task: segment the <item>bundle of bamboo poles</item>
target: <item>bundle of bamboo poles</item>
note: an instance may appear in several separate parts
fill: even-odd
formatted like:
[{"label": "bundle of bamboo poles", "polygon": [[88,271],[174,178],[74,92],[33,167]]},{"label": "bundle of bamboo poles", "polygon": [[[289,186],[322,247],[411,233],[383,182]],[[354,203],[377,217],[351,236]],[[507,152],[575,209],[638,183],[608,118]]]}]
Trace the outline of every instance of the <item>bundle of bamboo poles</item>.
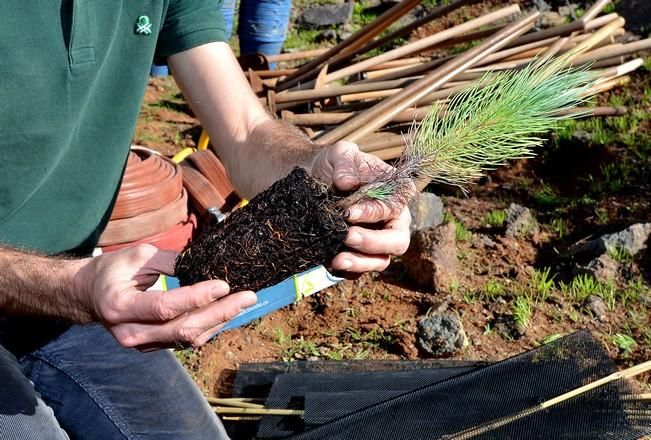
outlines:
[{"label": "bundle of bamboo poles", "polygon": [[[401,45],[372,56],[370,52],[376,53],[398,38],[408,36],[412,31],[457,9],[481,0],[456,0],[435,10],[421,18],[390,32],[386,30],[421,2],[413,0],[404,0],[333,48],[273,56],[268,59],[281,65],[278,70],[249,70],[246,74],[262,102],[277,116],[303,128],[317,144],[327,145],[340,140],[357,142],[361,149],[388,161],[399,156],[414,123],[418,123],[435,103],[444,114],[447,101],[486,75],[505,70],[520,68],[535,59],[572,50],[579,53],[571,59],[572,66],[594,70],[600,78],[593,92],[597,93],[624,85],[629,81],[628,75],[643,64],[642,58],[633,58],[636,53],[651,49],[651,38],[624,44],[617,42],[624,33],[624,19],[614,13],[600,15],[611,0],[598,0],[576,21],[539,31],[533,31],[539,13],[523,14],[518,5],[509,5],[424,38]],[[575,110],[583,116],[615,116],[625,113],[625,108],[595,107]],[[474,47],[463,52],[441,57],[431,55],[432,50],[473,43]],[[297,68],[283,68],[282,63],[298,61],[309,60]]]}]

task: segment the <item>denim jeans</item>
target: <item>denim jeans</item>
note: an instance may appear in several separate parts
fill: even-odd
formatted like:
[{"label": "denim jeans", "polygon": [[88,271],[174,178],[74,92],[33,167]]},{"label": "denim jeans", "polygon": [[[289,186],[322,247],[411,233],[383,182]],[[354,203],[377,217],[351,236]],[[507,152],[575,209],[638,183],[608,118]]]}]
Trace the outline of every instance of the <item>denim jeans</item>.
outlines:
[{"label": "denim jeans", "polygon": [[141,439],[145,440],[172,439],[227,439],[224,429],[192,380],[170,351],[164,350],[145,353],[120,346],[103,326],[95,324],[86,326],[73,326],[41,347],[17,359],[0,345],[0,438],[5,440],[45,439],[60,440],[68,439],[77,440]]}]

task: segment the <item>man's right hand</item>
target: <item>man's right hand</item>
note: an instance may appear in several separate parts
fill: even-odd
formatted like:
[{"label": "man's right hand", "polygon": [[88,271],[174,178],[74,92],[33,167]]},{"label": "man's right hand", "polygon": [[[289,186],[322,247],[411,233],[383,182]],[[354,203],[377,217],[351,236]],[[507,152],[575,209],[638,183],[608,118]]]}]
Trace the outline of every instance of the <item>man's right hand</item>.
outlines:
[{"label": "man's right hand", "polygon": [[77,279],[96,318],[104,324],[121,344],[128,347],[147,346],[168,346],[173,343],[196,346],[204,344],[230,319],[246,308],[256,303],[257,297],[253,292],[247,291],[230,294],[228,283],[219,280],[207,281],[167,291],[144,291],[154,284],[161,273],[172,275],[177,252],[160,250],[150,245],[140,245],[136,247],[102,255],[85,261]]}]

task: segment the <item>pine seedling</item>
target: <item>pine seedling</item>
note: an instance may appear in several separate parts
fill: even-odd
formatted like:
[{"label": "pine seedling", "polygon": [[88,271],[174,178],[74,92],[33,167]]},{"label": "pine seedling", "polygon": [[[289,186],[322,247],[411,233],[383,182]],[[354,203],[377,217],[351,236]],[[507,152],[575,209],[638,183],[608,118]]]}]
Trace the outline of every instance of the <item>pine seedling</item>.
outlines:
[{"label": "pine seedling", "polygon": [[359,189],[348,201],[375,200],[404,202],[413,196],[415,180],[434,181],[458,186],[464,190],[469,183],[478,179],[485,171],[503,164],[508,160],[531,157],[535,148],[543,144],[542,134],[557,127],[559,121],[578,115],[558,115],[559,110],[575,107],[584,102],[597,77],[593,72],[565,67],[574,54],[570,52],[558,58],[538,60],[519,70],[500,72],[489,72],[474,85],[452,98],[446,105],[445,113],[441,116],[442,106],[434,105],[419,126],[413,129],[402,155],[398,160],[393,170],[379,174],[376,180]]}]

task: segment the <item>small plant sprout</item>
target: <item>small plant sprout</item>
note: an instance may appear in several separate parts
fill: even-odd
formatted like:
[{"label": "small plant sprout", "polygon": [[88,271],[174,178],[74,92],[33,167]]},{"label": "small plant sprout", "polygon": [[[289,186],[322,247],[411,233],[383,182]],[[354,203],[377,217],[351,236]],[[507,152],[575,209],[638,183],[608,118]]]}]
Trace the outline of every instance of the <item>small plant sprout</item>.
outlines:
[{"label": "small plant sprout", "polygon": [[555,275],[550,273],[551,269],[547,267],[539,271],[535,269],[532,273],[531,278],[531,287],[534,292],[537,296],[541,302],[545,302],[549,296],[550,292],[554,287],[554,279]]},{"label": "small plant sprout", "polygon": [[559,116],[560,110],[574,107],[584,102],[596,78],[590,71],[565,67],[574,53],[570,51],[563,56],[536,60],[520,70],[501,72],[492,72],[484,76],[473,85],[451,99],[447,104],[444,116],[440,118],[441,106],[433,105],[431,110],[408,138],[405,149],[393,168],[383,173],[379,171],[376,179],[342,201],[344,206],[365,199],[398,200],[403,202],[412,196],[414,191],[414,181],[434,181],[453,185],[464,189],[467,185],[481,177],[483,172],[503,164],[510,159],[526,158],[533,156],[533,149],[543,144],[544,139],[539,135],[557,127],[560,120],[572,116]]},{"label": "small plant sprout", "polygon": [[504,222],[506,221],[507,215],[505,210],[501,209],[502,210],[492,210],[484,216],[484,222],[490,226],[495,227],[499,227],[503,226]]},{"label": "small plant sprout", "polygon": [[485,297],[488,301],[496,298],[500,296],[504,293],[504,288],[498,280],[491,278],[486,283],[483,290],[484,290]]},{"label": "small plant sprout", "polygon": [[616,261],[620,263],[628,263],[633,261],[633,257],[630,253],[626,248],[618,247],[619,246],[608,247],[607,251],[608,255]]},{"label": "small plant sprout", "polygon": [[629,357],[632,352],[637,344],[634,339],[630,336],[625,334],[617,333],[611,336],[611,341],[615,347],[621,350],[622,357],[625,358]]},{"label": "small plant sprout", "polygon": [[514,303],[512,307],[512,314],[514,322],[517,328],[523,331],[529,327],[531,318],[533,313],[533,307],[531,298],[524,295],[521,295],[516,298]]},{"label": "small plant sprout", "polygon": [[550,224],[552,231],[556,233],[558,237],[562,239],[567,235],[569,230],[569,226],[568,221],[560,217],[557,217],[552,220]]}]

